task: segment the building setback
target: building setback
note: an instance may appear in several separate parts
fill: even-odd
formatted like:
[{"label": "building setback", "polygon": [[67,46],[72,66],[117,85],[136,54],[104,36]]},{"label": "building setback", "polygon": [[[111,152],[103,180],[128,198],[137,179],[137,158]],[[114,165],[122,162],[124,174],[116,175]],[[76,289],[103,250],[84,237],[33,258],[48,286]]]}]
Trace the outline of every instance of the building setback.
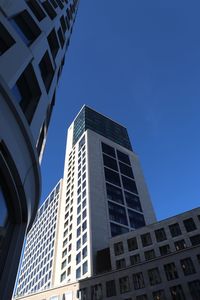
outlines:
[{"label": "building setback", "polygon": [[0,220],[0,300],[7,300],[11,298],[25,233],[30,229],[37,211],[41,187],[40,164],[45,144],[47,132],[56,95],[57,83],[61,74],[66,52],[69,42],[77,10],[78,0],[72,0],[68,1],[60,0],[45,1],[33,0],[4,1],[0,0],[0,207],[1,211]]}]

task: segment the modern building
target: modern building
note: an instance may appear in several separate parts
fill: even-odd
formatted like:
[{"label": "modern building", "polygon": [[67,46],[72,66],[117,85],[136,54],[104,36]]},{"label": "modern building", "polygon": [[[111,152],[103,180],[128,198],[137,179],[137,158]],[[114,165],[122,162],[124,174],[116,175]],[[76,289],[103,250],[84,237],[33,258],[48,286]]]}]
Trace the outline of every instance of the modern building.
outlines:
[{"label": "modern building", "polygon": [[0,300],[7,300],[11,298],[25,233],[29,230],[37,212],[41,186],[40,165],[50,119],[55,100],[57,85],[64,63],[65,53],[68,46],[77,10],[78,0],[47,0],[43,1],[35,0],[20,0],[16,1],[6,0],[0,0],[0,179],[0,296]]},{"label": "modern building", "polygon": [[[133,152],[126,128],[86,106],[84,106],[68,129],[68,133],[64,171],[62,193],[58,210],[57,227],[57,230],[52,259],[57,262],[53,265],[51,280],[47,282],[44,278],[46,273],[39,277],[37,272],[43,272],[35,261],[36,254],[42,246],[45,253],[47,245],[41,235],[37,246],[34,241],[37,230],[34,224],[28,235],[23,263],[16,292],[17,295],[23,295],[72,282],[85,278],[93,276],[98,273],[110,270],[109,247],[110,239],[115,236],[126,233],[155,222],[156,220],[137,155]],[[48,230],[48,222],[42,225],[43,230]],[[42,223],[43,215],[37,219],[38,224]],[[29,244],[34,244],[36,248],[31,248]],[[52,201],[49,206],[53,205]]]}]

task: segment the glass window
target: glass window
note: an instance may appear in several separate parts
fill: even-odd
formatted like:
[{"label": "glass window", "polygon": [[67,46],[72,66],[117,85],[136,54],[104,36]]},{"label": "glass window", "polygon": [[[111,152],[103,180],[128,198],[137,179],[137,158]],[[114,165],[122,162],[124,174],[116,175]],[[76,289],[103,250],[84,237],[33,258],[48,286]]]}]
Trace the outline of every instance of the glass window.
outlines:
[{"label": "glass window", "polygon": [[192,236],[190,238],[191,243],[194,247],[195,246],[200,244],[200,234],[196,234],[198,235]]},{"label": "glass window", "polygon": [[180,260],[180,262],[184,275],[190,275],[196,273],[196,271],[192,260],[189,256],[189,258],[187,258]]},{"label": "glass window", "polygon": [[165,294],[164,290],[160,290],[156,291],[152,293],[153,295],[153,300],[167,300]]},{"label": "glass window", "polygon": [[63,15],[60,19],[61,26],[64,33],[65,33],[67,28],[64,17]]},{"label": "glass window", "polygon": [[131,255],[130,257],[130,261],[131,265],[133,265],[137,264],[141,262],[140,255],[138,254],[134,254],[136,255]]},{"label": "glass window", "polygon": [[196,225],[193,219],[191,218],[184,220],[183,222],[187,232],[190,232],[196,229]]},{"label": "glass window", "polygon": [[127,276],[120,278],[119,279],[120,292],[121,294],[124,293],[129,292],[130,290],[130,288],[129,277]]},{"label": "glass window", "polygon": [[76,256],[76,264],[79,264],[81,260],[81,252],[79,252]]},{"label": "glass window", "polygon": [[36,0],[28,0],[27,3],[28,6],[38,20],[38,21],[42,21],[46,16],[46,15],[43,10],[39,4]]},{"label": "glass window", "polygon": [[120,161],[125,163],[129,165],[130,165],[130,160],[128,155],[118,150],[117,149],[117,154],[118,158]]},{"label": "glass window", "polygon": [[172,300],[186,300],[183,290],[181,286],[182,285],[176,285],[178,286],[174,286],[170,288],[171,296],[172,296]]},{"label": "glass window", "polygon": [[126,225],[128,224],[127,219],[125,208],[119,205],[109,202],[108,201],[109,214],[110,220],[117,222],[121,224]]},{"label": "glass window", "polygon": [[145,226],[145,223],[144,216],[141,214],[131,210],[128,210],[129,219],[130,223],[130,226],[136,229],[137,228],[139,228]]},{"label": "glass window", "polygon": [[81,240],[80,238],[77,242],[76,249],[79,250],[81,246]]},{"label": "glass window", "polygon": [[188,283],[188,284],[191,296],[192,296],[192,300],[199,300],[200,298],[200,280],[195,280]]},{"label": "glass window", "polygon": [[97,284],[92,286],[91,287],[91,300],[98,300],[103,299],[102,285],[101,284]]},{"label": "glass window", "polygon": [[108,199],[109,199],[118,203],[123,204],[124,204],[123,195],[122,196],[122,191],[121,189],[114,186],[108,183],[106,183],[107,195]]},{"label": "glass window", "polygon": [[138,249],[138,246],[136,237],[134,237],[127,240],[128,247],[128,250],[131,251]]},{"label": "glass window", "polygon": [[65,272],[61,274],[60,282],[61,280],[61,282],[65,280],[66,278],[66,272]]},{"label": "glass window", "polygon": [[50,33],[47,38],[48,42],[53,58],[55,59],[55,58],[57,54],[59,49],[59,45],[57,35],[54,29],[50,32]]},{"label": "glass window", "polygon": [[105,168],[104,169],[105,173],[105,177],[106,181],[107,181],[114,184],[119,186],[121,185],[120,182],[119,174],[109,169]]},{"label": "glass window", "polygon": [[76,278],[80,278],[81,276],[81,267],[79,267],[76,271]]},{"label": "glass window", "polygon": [[15,44],[15,41],[9,33],[2,23],[0,23],[0,55],[2,55],[4,53],[11,47]]},{"label": "glass window", "polygon": [[124,253],[123,242],[117,242],[119,243],[115,243],[114,246],[114,252],[116,256],[120,255]]},{"label": "glass window", "polygon": [[121,269],[126,267],[126,263],[124,258],[122,259],[116,260],[116,267],[117,269]]},{"label": "glass window", "polygon": [[116,296],[116,289],[115,280],[109,280],[111,281],[107,281],[106,284],[106,296],[109,297]]},{"label": "glass window", "polygon": [[141,235],[141,239],[143,247],[144,247],[148,246],[152,244],[152,241],[150,233],[146,233],[146,234]]},{"label": "glass window", "polygon": [[111,236],[113,237],[121,234],[126,233],[130,230],[129,229],[113,223],[110,223],[111,229]]},{"label": "glass window", "polygon": [[164,267],[166,275],[168,282],[169,280],[173,280],[177,278],[178,278],[178,273],[176,269],[176,267],[174,263],[170,263],[165,265],[164,266]]},{"label": "glass window", "polygon": [[186,248],[186,244],[184,239],[180,240],[179,240],[175,242],[174,243],[176,250],[177,251],[178,251],[182,250]]},{"label": "glass window", "polygon": [[142,272],[138,272],[138,273],[133,274],[133,282],[134,288],[135,290],[140,289],[145,287],[145,285],[144,280]]},{"label": "glass window", "polygon": [[139,197],[133,194],[126,191],[124,192],[127,205],[127,206],[131,208],[142,212],[142,210]]},{"label": "glass window", "polygon": [[161,278],[160,275],[159,270],[158,268],[154,268],[149,270],[148,269],[148,273],[150,285],[153,285],[151,286],[158,284],[162,283],[161,282]]},{"label": "glass window", "polygon": [[60,43],[61,46],[63,49],[65,41],[62,30],[61,29],[60,27],[57,32],[58,34],[58,36]]},{"label": "glass window", "polygon": [[160,247],[159,248],[161,256],[168,255],[170,252],[171,254],[170,247],[167,243],[167,245],[164,245]]},{"label": "glass window", "polygon": [[42,2],[43,7],[50,18],[52,21],[57,15],[54,9],[51,4],[50,4],[48,0],[44,0],[46,1]]},{"label": "glass window", "polygon": [[122,181],[124,189],[125,189],[131,192],[138,194],[138,193],[135,181],[132,180],[126,177],[122,176]]},{"label": "glass window", "polygon": [[112,147],[104,143],[102,143],[102,151],[107,154],[111,156],[115,157],[115,149]]},{"label": "glass window", "polygon": [[83,275],[88,272],[88,262],[87,261],[83,263],[83,268],[82,266],[83,271]]},{"label": "glass window", "polygon": [[176,224],[169,225],[170,233],[171,231],[171,236],[174,237],[178,236],[182,234],[181,231],[180,227],[178,223],[174,223]]},{"label": "glass window", "polygon": [[84,259],[87,255],[87,246],[85,246],[82,251],[82,258]]},{"label": "glass window", "polygon": [[155,230],[155,234],[157,242],[159,242],[163,241],[167,239],[166,234],[164,228],[159,229]]},{"label": "glass window", "polygon": [[47,91],[48,93],[49,91],[54,74],[54,71],[49,55],[47,50],[44,55],[39,64],[39,66],[41,74],[45,87]]},{"label": "glass window", "polygon": [[36,38],[40,35],[41,31],[29,13],[25,10],[24,10],[14,17],[13,18],[12,23],[15,27],[15,28],[18,32],[20,36],[25,43],[25,44],[29,46],[30,44],[34,42]]},{"label": "glass window", "polygon": [[150,249],[152,250],[145,251],[144,254],[146,260],[150,260],[155,258],[156,256],[155,257],[155,253],[154,249]]},{"label": "glass window", "polygon": [[82,238],[82,242],[84,245],[87,241],[87,233],[85,233]]},{"label": "glass window", "polygon": [[119,161],[120,171],[122,174],[132,178],[134,178],[133,172],[131,167],[128,166],[120,162]]},{"label": "glass window", "polygon": [[104,164],[105,166],[115,170],[118,171],[117,163],[116,160],[104,154],[103,153],[103,158]]}]

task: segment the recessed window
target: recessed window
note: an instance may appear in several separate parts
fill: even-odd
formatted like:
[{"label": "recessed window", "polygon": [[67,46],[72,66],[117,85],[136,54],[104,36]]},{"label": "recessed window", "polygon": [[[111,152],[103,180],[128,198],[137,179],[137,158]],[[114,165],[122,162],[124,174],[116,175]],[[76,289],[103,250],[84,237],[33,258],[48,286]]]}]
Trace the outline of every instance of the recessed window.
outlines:
[{"label": "recessed window", "polygon": [[126,277],[119,278],[119,283],[120,291],[121,295],[123,293],[129,292],[130,290],[130,285],[129,278],[128,276],[124,276]]},{"label": "recessed window", "polygon": [[120,162],[119,161],[120,171],[122,174],[132,178],[134,178],[132,168]]},{"label": "recessed window", "polygon": [[114,148],[104,143],[102,143],[102,151],[107,154],[111,156],[115,157],[115,152]]},{"label": "recessed window", "polygon": [[[136,300],[148,300],[147,295],[145,294],[140,295],[136,296]],[[160,299],[159,298],[159,300],[160,300]]]},{"label": "recessed window", "polygon": [[9,33],[2,23],[0,23],[0,55],[2,55],[4,53],[11,47],[15,44],[15,41]]},{"label": "recessed window", "polygon": [[160,275],[159,270],[158,268],[154,268],[149,270],[148,271],[149,281],[151,286],[158,284],[162,283],[161,282],[161,278]]},{"label": "recessed window", "polygon": [[49,2],[48,0],[44,0],[46,1],[42,2],[43,7],[50,18],[52,20],[57,16],[56,12],[52,6]]},{"label": "recessed window", "polygon": [[164,290],[160,290],[156,291],[152,293],[153,295],[153,300],[166,300],[166,296]]},{"label": "recessed window", "polygon": [[128,155],[124,153],[120,152],[122,151],[117,150],[117,155],[119,160],[122,162],[126,163],[126,164],[130,165],[130,160]]},{"label": "recessed window", "polygon": [[50,0],[50,2],[55,9],[59,6],[58,5],[56,1],[54,0]]},{"label": "recessed window", "polygon": [[116,296],[116,289],[115,280],[109,280],[111,281],[107,281],[106,284],[106,296],[109,297]]},{"label": "recessed window", "polygon": [[180,227],[178,223],[174,223],[176,224],[169,225],[169,227],[172,237],[174,237],[178,236],[182,234],[181,231]]},{"label": "recessed window", "polygon": [[196,272],[193,262],[191,258],[186,258],[181,260],[180,261],[180,262],[184,275],[190,275],[196,273]]},{"label": "recessed window", "polygon": [[80,278],[81,274],[81,268],[79,267],[76,271],[76,278]]},{"label": "recessed window", "polygon": [[129,229],[113,223],[110,223],[111,231],[111,236],[113,237],[121,234],[126,233],[130,230]]},{"label": "recessed window", "polygon": [[183,290],[181,286],[182,285],[176,285],[178,286],[174,286],[170,288],[171,296],[172,296],[172,300],[178,300],[176,299],[181,300],[186,300]]},{"label": "recessed window", "polygon": [[122,259],[116,260],[116,269],[121,269],[126,267],[126,263],[124,258]]},{"label": "recessed window", "polygon": [[184,239],[180,240],[179,240],[175,242],[174,243],[176,251],[178,251],[182,250],[186,248],[186,244]]},{"label": "recessed window", "polygon": [[48,42],[53,58],[55,59],[55,58],[57,54],[59,49],[59,45],[57,36],[55,30],[53,29],[50,33],[47,38]]},{"label": "recessed window", "polygon": [[46,16],[46,15],[43,10],[39,4],[36,0],[28,0],[27,3],[28,6],[38,20],[38,21],[42,21]]},{"label": "recessed window", "polygon": [[150,233],[146,233],[146,234],[141,235],[141,239],[143,247],[144,247],[148,246],[152,244],[152,241]]},{"label": "recessed window", "polygon": [[170,247],[167,243],[167,245],[164,245],[160,247],[159,248],[161,256],[168,255],[170,252],[171,254]]},{"label": "recessed window", "polygon": [[25,10],[14,17],[13,16],[12,22],[13,26],[14,25],[20,36],[25,43],[25,44],[29,46],[30,44],[34,42],[36,38],[40,35],[41,31],[29,13]]},{"label": "recessed window", "polygon": [[155,234],[157,242],[159,242],[163,241],[167,239],[166,234],[164,228],[159,229],[155,230]]},{"label": "recessed window", "polygon": [[168,281],[173,280],[178,278],[178,271],[177,273],[176,267],[174,263],[170,263],[165,265],[164,266],[164,267],[166,275]]},{"label": "recessed window", "polygon": [[31,64],[29,64],[24,71],[17,81],[15,86],[13,87],[12,91],[15,97],[26,117],[29,123],[31,123],[34,114],[39,101],[40,95],[41,97],[41,92],[34,72],[33,68]]},{"label": "recessed window", "polygon": [[108,198],[109,199],[118,203],[123,204],[124,204],[123,195],[122,196],[122,191],[121,189],[114,186],[110,184],[106,183],[107,196]]},{"label": "recessed window", "polygon": [[66,25],[65,20],[63,15],[60,19],[61,26],[64,33],[65,33],[67,28]]},{"label": "recessed window", "polygon": [[137,264],[141,262],[140,255],[138,254],[134,254],[136,255],[131,255],[130,258],[130,264],[133,265]]},{"label": "recessed window", "polygon": [[66,272],[65,272],[61,274],[61,279],[60,280],[61,282],[65,280],[66,278]]},{"label": "recessed window", "polygon": [[91,299],[95,299],[97,298],[96,296],[97,294],[99,299],[103,299],[102,284],[97,284],[92,286],[91,287]]},{"label": "recessed window", "polygon": [[81,252],[79,252],[76,256],[76,264],[79,264],[81,260]]},{"label": "recessed window", "polygon": [[86,262],[88,261],[84,262],[82,267],[83,271],[83,275],[87,273],[88,271],[88,262]]},{"label": "recessed window", "polygon": [[107,181],[114,184],[119,186],[121,185],[120,182],[119,174],[109,169],[105,168],[104,169],[105,173],[105,177],[106,181]]},{"label": "recessed window", "polygon": [[196,225],[193,219],[191,218],[184,220],[183,222],[187,232],[190,232],[195,230],[196,229]]},{"label": "recessed window", "polygon": [[137,229],[135,228],[139,228],[145,226],[145,223],[144,216],[141,214],[131,210],[128,210],[128,213],[130,225],[131,227]]},{"label": "recessed window", "polygon": [[122,176],[122,181],[124,189],[125,189],[131,192],[138,194],[138,193],[135,181],[132,180],[126,177]]},{"label": "recessed window", "polygon": [[111,220],[119,223],[124,225],[128,225],[126,213],[125,208],[119,205],[109,202],[108,203],[109,214],[110,220]]},{"label": "recessed window", "polygon": [[128,250],[131,251],[138,249],[138,246],[136,237],[134,237],[127,240],[128,247]]},{"label": "recessed window", "polygon": [[104,164],[105,166],[115,170],[118,171],[117,163],[116,160],[104,154],[103,153],[103,158]]},{"label": "recessed window", "polygon": [[146,260],[150,260],[155,258],[156,257],[154,249],[150,249],[152,250],[145,251],[144,254]]},{"label": "recessed window", "polygon": [[140,200],[138,196],[134,194],[130,193],[126,191],[124,192],[127,206],[138,211],[139,211],[143,212],[142,211]]},{"label": "recessed window", "polygon": [[65,41],[64,38],[61,28],[59,28],[58,31],[58,36],[60,43],[60,44],[63,49]]},{"label": "recessed window", "polygon": [[199,300],[200,298],[200,280],[197,279],[197,280],[192,281],[188,283],[189,288],[190,292],[191,295],[193,300]]},{"label": "recessed window", "polygon": [[200,234],[197,234],[197,235],[190,237],[191,244],[194,246],[199,245],[200,243]]},{"label": "recessed window", "polygon": [[45,53],[45,54],[39,64],[39,66],[41,74],[45,87],[48,93],[50,88],[52,80],[53,80],[54,72],[52,64],[47,50]]},{"label": "recessed window", "polygon": [[144,280],[142,272],[138,272],[138,273],[133,274],[133,285],[135,290],[144,288],[145,286]]},{"label": "recessed window", "polygon": [[114,252],[116,256],[120,255],[124,253],[123,242],[117,242],[119,243],[115,243],[114,246]]}]

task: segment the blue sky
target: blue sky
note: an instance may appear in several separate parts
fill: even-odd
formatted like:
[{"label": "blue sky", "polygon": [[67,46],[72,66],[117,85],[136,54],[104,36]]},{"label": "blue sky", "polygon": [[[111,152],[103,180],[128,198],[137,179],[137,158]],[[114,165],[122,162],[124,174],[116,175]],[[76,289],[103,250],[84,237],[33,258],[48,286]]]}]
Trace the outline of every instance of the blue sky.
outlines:
[{"label": "blue sky", "polygon": [[199,15],[200,1],[124,0],[81,0],[74,29],[60,82],[58,87],[56,104],[52,117],[42,164],[42,178],[43,182],[42,201],[62,176],[67,129],[82,105],[86,104],[126,126],[134,149],[139,156],[151,197],[158,219],[162,219],[199,206],[200,194],[200,56],[200,20]]}]

